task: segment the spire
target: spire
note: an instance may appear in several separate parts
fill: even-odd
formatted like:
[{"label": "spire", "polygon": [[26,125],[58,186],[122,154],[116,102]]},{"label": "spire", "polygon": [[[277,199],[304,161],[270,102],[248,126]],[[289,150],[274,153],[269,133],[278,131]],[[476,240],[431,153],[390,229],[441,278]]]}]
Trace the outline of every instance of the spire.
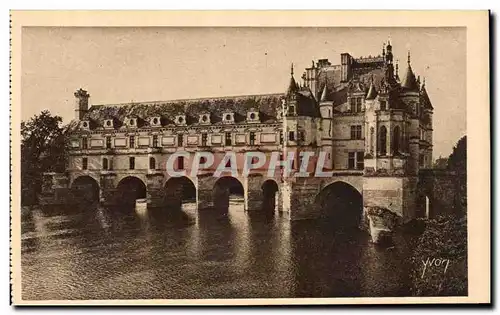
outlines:
[{"label": "spire", "polygon": [[395,71],[395,77],[396,81],[400,82],[398,81],[400,81],[399,74],[399,59],[396,60]]},{"label": "spire", "polygon": [[421,98],[423,102],[425,107],[427,107],[431,109],[433,109],[430,99],[426,90],[425,83],[425,76],[423,79],[423,82],[420,93],[421,93]]},{"label": "spire", "polygon": [[371,82],[366,98],[366,100],[371,100],[375,99],[378,94],[375,87],[373,77],[373,75],[372,74]]},{"label": "spire", "polygon": [[287,96],[292,94],[293,93],[297,91],[298,87],[296,82],[293,76],[293,64],[292,62],[291,69],[291,76],[288,87],[287,92]]},{"label": "spire", "polygon": [[411,67],[410,51],[408,51],[408,64],[406,73],[402,81],[402,87],[408,90],[413,91],[418,91],[420,87],[414,74]]},{"label": "spire", "polygon": [[320,99],[320,102],[324,102],[328,101],[328,95],[327,84],[326,82],[322,92]]}]

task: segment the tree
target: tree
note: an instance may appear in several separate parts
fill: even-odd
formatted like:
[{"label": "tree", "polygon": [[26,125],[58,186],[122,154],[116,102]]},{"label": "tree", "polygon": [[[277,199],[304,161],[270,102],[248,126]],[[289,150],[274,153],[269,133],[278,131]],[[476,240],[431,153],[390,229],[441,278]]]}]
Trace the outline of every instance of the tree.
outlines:
[{"label": "tree", "polygon": [[466,136],[463,136],[457,143],[448,159],[448,169],[455,171],[461,174],[466,173],[466,169],[467,161],[466,163],[467,153],[467,143]]},{"label": "tree", "polygon": [[456,209],[457,213],[466,214],[467,206],[467,141],[466,136],[463,136],[457,143],[448,159],[448,169],[456,173],[457,185],[458,190],[456,200]]},{"label": "tree", "polygon": [[62,118],[59,116],[52,116],[49,111],[45,110],[31,118],[30,120],[21,122],[21,172],[22,204],[33,204],[36,200],[36,196],[41,190],[43,172],[64,172],[66,164],[67,144],[64,134],[64,129],[62,126]]},{"label": "tree", "polygon": [[448,158],[444,158],[440,156],[440,157],[436,159],[434,163],[433,168],[438,169],[446,169],[447,167]]}]

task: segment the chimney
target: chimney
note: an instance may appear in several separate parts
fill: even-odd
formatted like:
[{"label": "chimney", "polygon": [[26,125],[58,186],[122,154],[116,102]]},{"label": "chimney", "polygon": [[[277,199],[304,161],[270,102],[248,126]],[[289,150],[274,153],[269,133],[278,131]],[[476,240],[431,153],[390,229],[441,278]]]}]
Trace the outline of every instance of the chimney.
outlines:
[{"label": "chimney", "polygon": [[89,102],[90,94],[89,94],[84,90],[80,88],[80,89],[75,92],[74,95],[76,99],[75,102],[75,119],[77,120],[81,120],[87,112],[89,107]]}]

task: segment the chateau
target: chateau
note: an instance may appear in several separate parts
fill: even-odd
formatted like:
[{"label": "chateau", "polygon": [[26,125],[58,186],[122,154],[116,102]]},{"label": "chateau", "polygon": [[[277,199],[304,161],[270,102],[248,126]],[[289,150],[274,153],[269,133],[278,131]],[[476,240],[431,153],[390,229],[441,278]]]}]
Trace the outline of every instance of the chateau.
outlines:
[{"label": "chateau", "polygon": [[[340,54],[340,64],[333,64],[327,59],[320,59],[306,68],[300,80],[295,80],[293,65],[286,91],[274,94],[101,105],[90,105],[90,94],[80,88],[76,93],[75,118],[69,131],[71,150],[66,174],[46,174],[51,198],[57,200],[58,188],[61,199],[65,189],[74,199],[81,187],[92,187],[92,197],[107,205],[135,202],[136,198],[147,198],[148,207],[179,207],[187,190],[191,189],[200,209],[227,206],[230,193],[239,192],[244,196],[246,211],[257,211],[271,207],[287,215],[292,220],[332,215],[342,217],[355,216],[358,221],[366,208],[373,207],[388,209],[406,222],[426,212],[422,194],[418,190],[420,170],[432,167],[433,108],[424,84],[411,68],[410,52],[401,75],[393,57],[393,48],[390,42],[385,44],[380,55],[359,59],[347,53]],[[197,176],[169,177],[166,171],[166,162],[169,156],[180,151],[190,153],[176,159],[175,169],[190,169],[196,152],[212,152],[215,157],[214,164],[218,164],[228,151],[235,152],[238,168],[243,168],[245,152],[256,151],[270,155],[279,150],[284,158],[293,151],[292,173],[297,172],[302,162],[300,152],[316,152],[307,165],[311,177],[283,177],[279,168],[272,178],[266,176],[268,164],[254,170],[247,177],[213,176],[212,169],[200,169]],[[332,173],[328,178],[314,176],[319,152],[326,152],[323,169]]]}]

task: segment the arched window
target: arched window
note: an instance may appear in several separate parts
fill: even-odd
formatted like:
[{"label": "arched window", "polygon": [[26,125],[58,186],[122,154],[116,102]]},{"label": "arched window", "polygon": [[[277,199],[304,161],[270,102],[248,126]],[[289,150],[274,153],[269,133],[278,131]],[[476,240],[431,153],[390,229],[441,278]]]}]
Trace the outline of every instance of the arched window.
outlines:
[{"label": "arched window", "polygon": [[370,130],[370,154],[373,155],[374,147],[374,127],[371,127]]},{"label": "arched window", "polygon": [[149,168],[152,170],[156,169],[156,162],[154,157],[150,157],[149,162]]},{"label": "arched window", "polygon": [[108,170],[109,166],[108,165],[108,160],[107,158],[103,158],[102,162],[102,166],[103,170]]},{"label": "arched window", "polygon": [[397,155],[400,151],[400,138],[401,140],[400,132],[400,128],[401,127],[397,126],[394,128],[393,135],[393,141],[392,145],[393,151],[392,149],[394,155]]},{"label": "arched window", "polygon": [[379,135],[379,150],[378,150],[380,154],[381,155],[383,156],[387,154],[387,130],[385,126],[383,126],[380,128]]}]

